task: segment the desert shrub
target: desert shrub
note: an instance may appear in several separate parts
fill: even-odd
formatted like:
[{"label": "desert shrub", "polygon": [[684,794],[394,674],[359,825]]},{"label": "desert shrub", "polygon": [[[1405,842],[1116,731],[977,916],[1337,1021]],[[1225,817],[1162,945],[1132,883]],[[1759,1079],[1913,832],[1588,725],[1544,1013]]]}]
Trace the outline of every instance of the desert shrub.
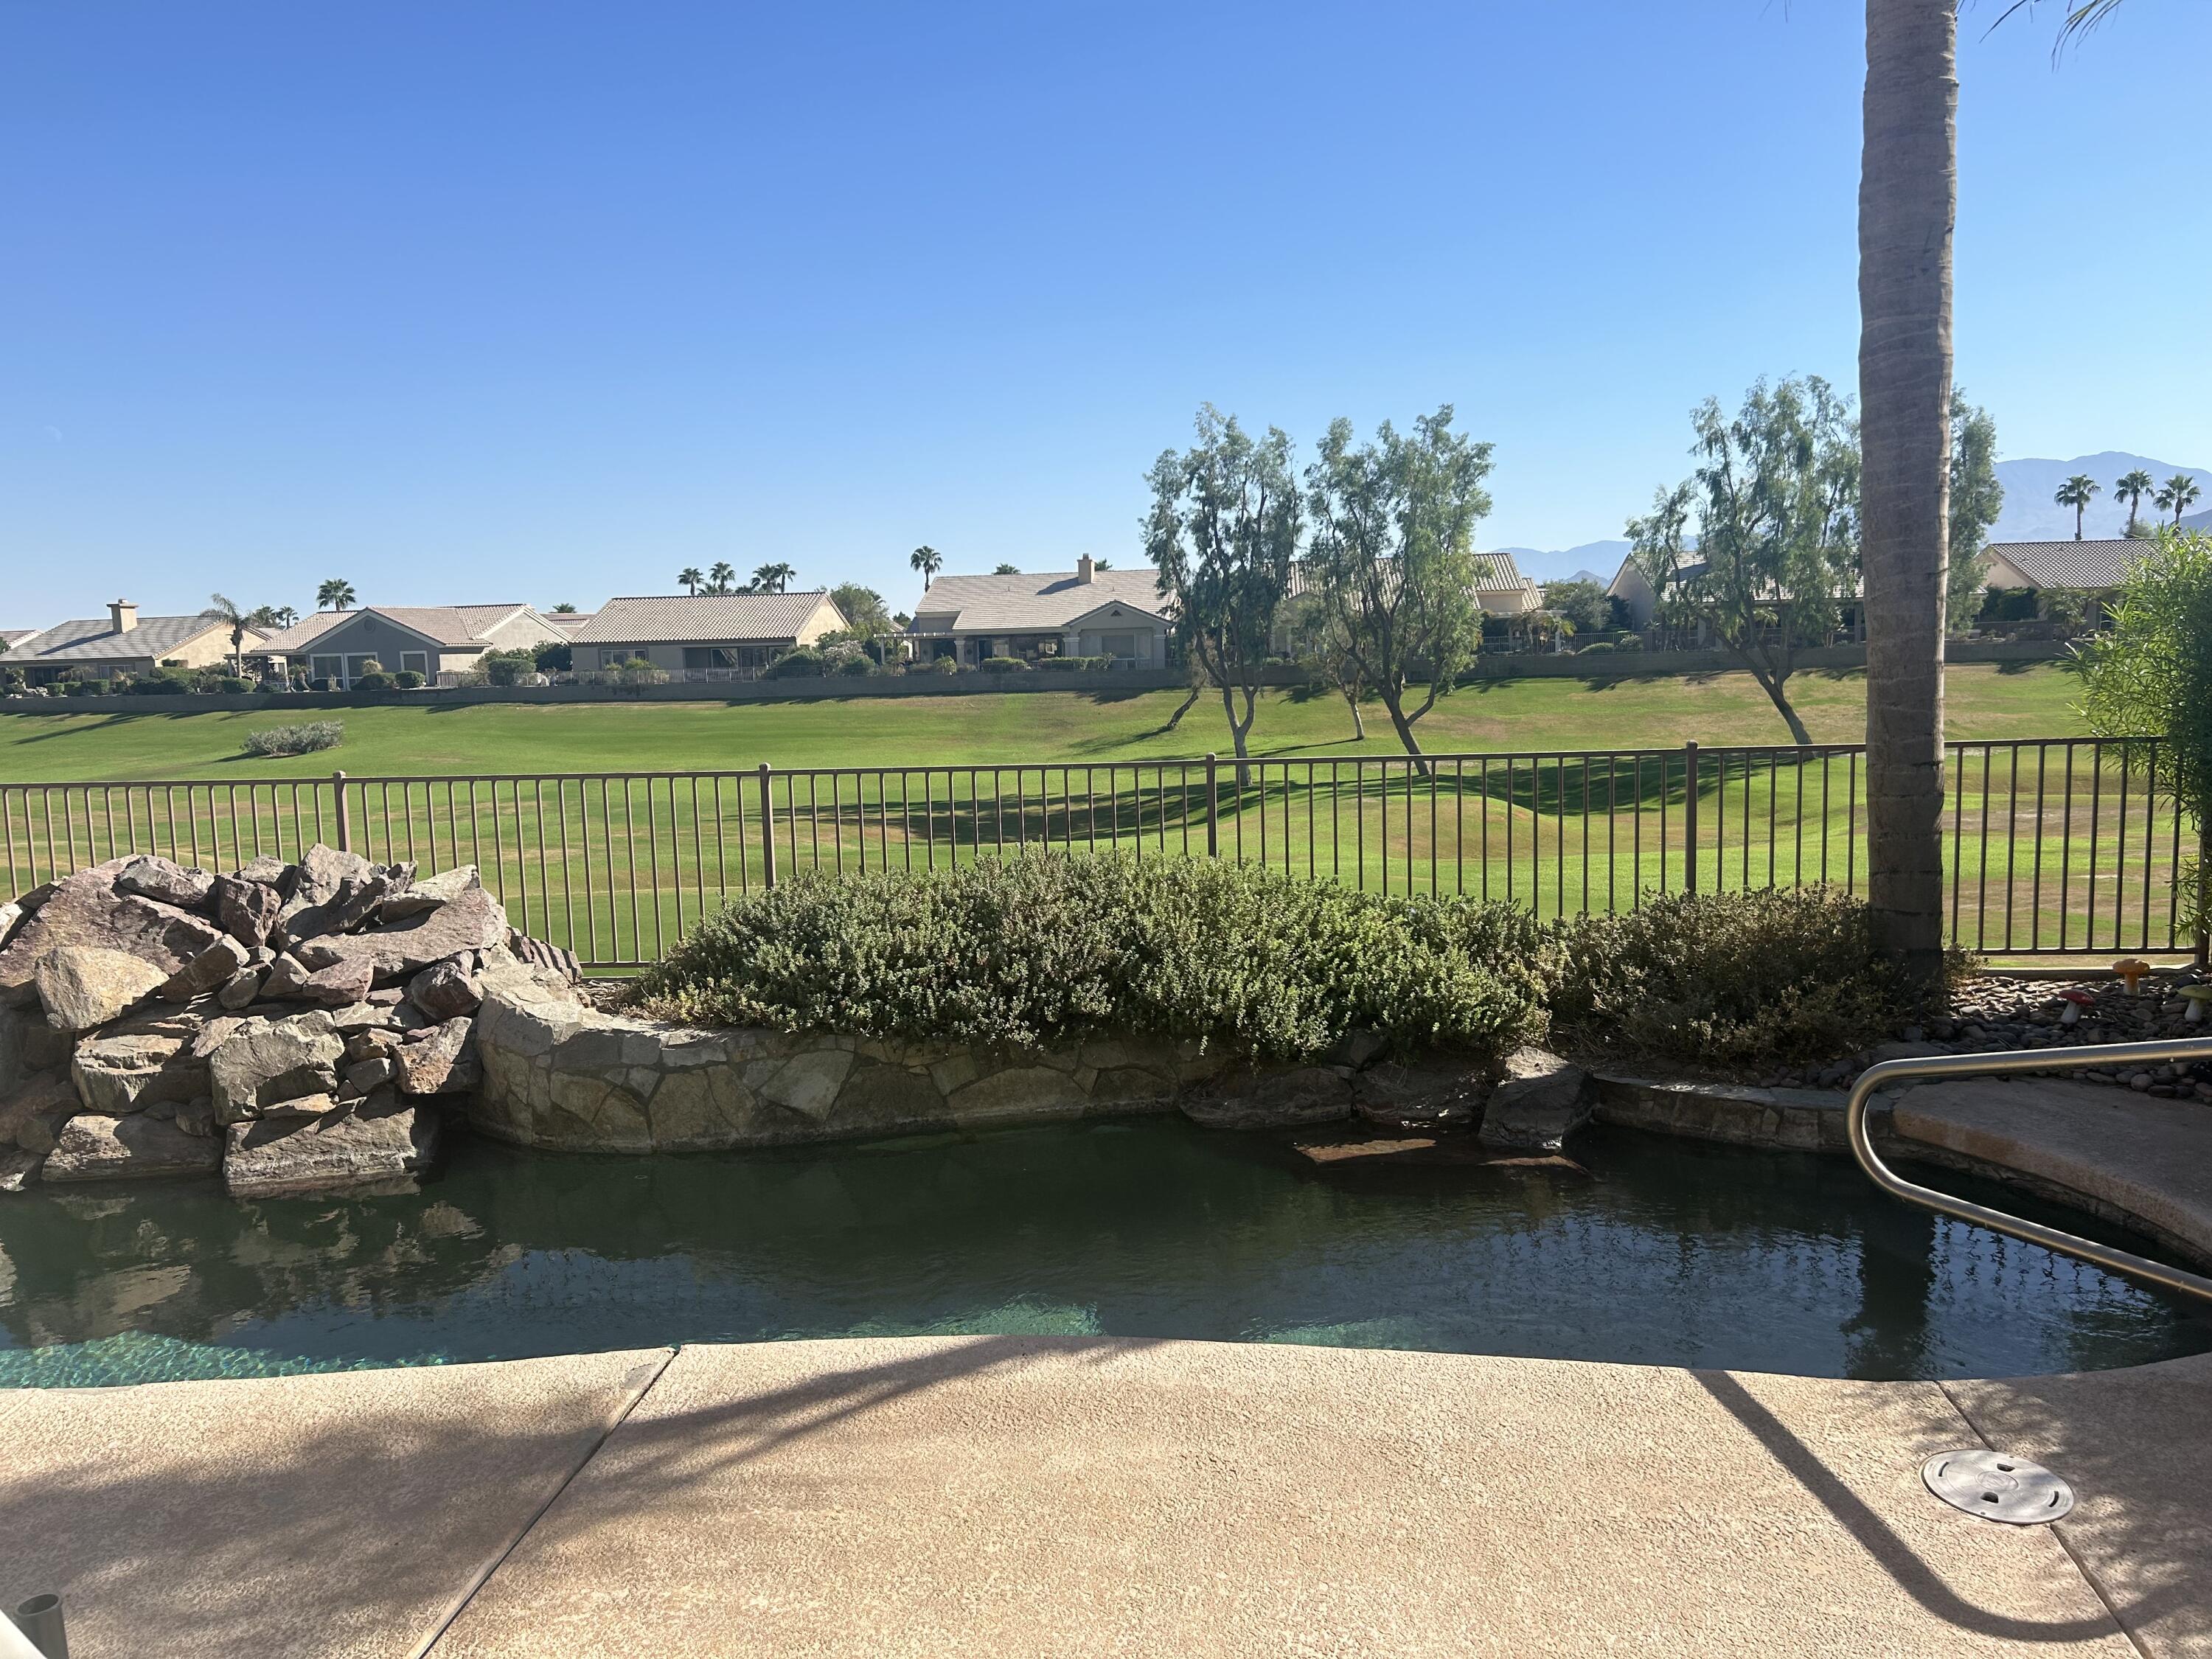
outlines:
[{"label": "desert shrub", "polygon": [[982,672],[991,673],[1029,672],[1030,664],[1018,658],[994,656],[983,659],[979,665]]},{"label": "desert shrub", "polygon": [[839,664],[836,671],[839,675],[848,677],[866,677],[878,672],[878,665],[866,654],[860,654],[849,658]]},{"label": "desert shrub", "polygon": [[202,689],[195,675],[191,671],[163,667],[125,680],[120,676],[112,684],[131,695],[189,695]]},{"label": "desert shrub", "polygon": [[399,689],[419,689],[426,684],[425,676],[420,672],[410,670],[402,670],[392,677],[393,684]]},{"label": "desert shrub", "polygon": [[1056,656],[1042,659],[1033,665],[1037,669],[1046,671],[1085,672],[1103,670],[1111,666],[1112,658],[1102,656]]},{"label": "desert shrub", "polygon": [[949,655],[941,655],[933,658],[928,665],[930,672],[940,674],[953,674],[959,672],[959,665],[956,659]]},{"label": "desert shrub", "polygon": [[1097,1030],[1227,1046],[1277,1060],[1324,1055],[1355,1030],[1371,1030],[1403,1052],[1437,1048],[1492,1056],[1543,1030],[1530,976],[1485,954],[1522,936],[1540,945],[1541,930],[1515,913],[1473,901],[1394,898],[1213,860],[1148,861],[1036,851],[933,874],[805,875],[731,902],[639,980],[638,1005],[654,1016],[695,1023],[831,1030],[895,1039],[1028,1047]]},{"label": "desert shrub", "polygon": [[1581,916],[1554,925],[1555,954],[1547,967],[1549,1005],[1557,1027],[1587,1045],[1718,1066],[1829,1058],[1876,1041],[1921,1011],[1915,997],[1879,950],[1868,907],[1838,889],[1814,887],[1715,894],[1650,896],[1632,912]]},{"label": "desert shrub", "polygon": [[537,672],[550,674],[572,672],[574,665],[573,645],[564,641],[557,642],[544,642],[536,647],[532,653],[532,660]]},{"label": "desert shrub", "polygon": [[353,677],[349,689],[358,691],[382,691],[392,689],[395,684],[394,677],[371,665],[367,670]]},{"label": "desert shrub", "polygon": [[495,686],[514,686],[521,683],[525,678],[538,671],[535,653],[526,649],[486,652],[479,659],[473,672],[481,676],[483,684]]},{"label": "desert shrub", "polygon": [[790,651],[775,660],[765,672],[765,677],[771,678],[819,678],[825,672],[825,663],[822,653],[810,647],[801,647]]},{"label": "desert shrub", "polygon": [[222,675],[216,682],[216,690],[226,694],[240,694],[249,692],[255,689],[253,682],[245,677],[232,675]]},{"label": "desert shrub", "polygon": [[118,684],[95,678],[66,678],[60,683],[60,689],[64,696],[73,697],[105,695],[117,690],[127,690],[130,683],[127,677],[118,676],[114,678]]},{"label": "desert shrub", "polygon": [[250,756],[270,757],[295,755],[336,747],[343,738],[343,726],[341,721],[328,720],[269,727],[248,732],[240,743],[244,752]]},{"label": "desert shrub", "polygon": [[1640,635],[1634,633],[1625,634],[1616,643],[1618,649],[1624,652],[1640,651],[1644,648],[1644,641]]}]

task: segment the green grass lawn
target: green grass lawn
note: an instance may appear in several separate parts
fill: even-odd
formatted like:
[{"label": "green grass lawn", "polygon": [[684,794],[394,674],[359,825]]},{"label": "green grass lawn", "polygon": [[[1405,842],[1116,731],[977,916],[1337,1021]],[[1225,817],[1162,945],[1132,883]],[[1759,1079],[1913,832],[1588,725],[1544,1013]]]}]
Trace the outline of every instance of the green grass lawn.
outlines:
[{"label": "green grass lawn", "polygon": [[[0,714],[0,781],[228,781],[325,775],[339,767],[356,776],[726,769],[756,767],[909,766],[1046,761],[1085,763],[1194,756],[1231,748],[1217,696],[1200,702],[1175,732],[1164,728],[1181,694],[1158,692],[1124,696],[1042,693],[738,704],[723,702],[376,708],[291,717],[279,712],[167,714]],[[1748,674],[1593,683],[1569,680],[1511,680],[1470,686],[1442,702],[1418,729],[1425,747],[1438,753],[1535,751],[1788,743],[1787,730]],[[2009,672],[1989,665],[1953,668],[1948,678],[1950,735],[1962,739],[2079,735],[2074,677],[2061,666],[2038,665]],[[1379,706],[1370,706],[1366,743],[1352,742],[1347,710],[1334,696],[1285,692],[1267,696],[1251,735],[1255,754],[1340,757],[1402,753]],[[1818,741],[1852,743],[1863,738],[1865,680],[1856,672],[1797,676],[1794,698]],[[308,717],[341,719],[347,738],[339,749],[289,759],[246,758],[238,749],[246,731]]]}]

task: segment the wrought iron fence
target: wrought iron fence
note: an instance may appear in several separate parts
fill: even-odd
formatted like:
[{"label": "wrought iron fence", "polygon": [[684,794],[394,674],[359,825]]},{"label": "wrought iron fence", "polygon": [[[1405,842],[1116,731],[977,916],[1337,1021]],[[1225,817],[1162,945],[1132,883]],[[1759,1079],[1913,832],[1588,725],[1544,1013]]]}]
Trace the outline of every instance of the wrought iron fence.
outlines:
[{"label": "wrought iron fence", "polygon": [[[0,784],[0,855],[13,893],[81,866],[136,851],[227,868],[266,852],[293,859],[318,839],[383,860],[414,859],[426,872],[472,862],[525,930],[573,949],[589,966],[621,969],[656,959],[728,896],[800,871],[935,870],[1030,846],[1120,853],[1139,859],[1215,855],[1384,892],[1470,894],[1526,905],[1542,916],[1634,908],[1650,893],[1828,883],[1865,890],[1864,750],[1856,746],[1698,748],[1440,756],[1121,761],[461,777],[348,777],[245,781]],[[2158,744],[2147,740],[2033,739],[1950,744],[1946,830],[1950,937],[1965,948],[1998,956],[2187,950],[2175,883],[2197,839],[2160,787]]]}]

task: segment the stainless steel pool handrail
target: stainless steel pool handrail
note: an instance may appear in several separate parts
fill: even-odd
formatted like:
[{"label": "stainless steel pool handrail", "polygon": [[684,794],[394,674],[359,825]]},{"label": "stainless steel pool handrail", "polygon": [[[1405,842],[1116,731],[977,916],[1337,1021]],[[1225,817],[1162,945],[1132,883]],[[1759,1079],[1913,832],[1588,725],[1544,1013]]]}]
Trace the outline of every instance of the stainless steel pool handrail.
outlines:
[{"label": "stainless steel pool handrail", "polygon": [[1909,1203],[2087,1261],[2107,1270],[2212,1302],[2211,1279],[1918,1185],[1900,1176],[1883,1162],[1873,1146],[1868,1119],[1870,1097],[1890,1082],[1911,1079],[1988,1075],[2057,1069],[2139,1066],[2142,1062],[2212,1059],[2212,1036],[2165,1041],[1995,1053],[1933,1055],[1877,1062],[1861,1074],[1851,1091],[1846,1106],[1847,1138],[1856,1160],[1879,1188]]}]

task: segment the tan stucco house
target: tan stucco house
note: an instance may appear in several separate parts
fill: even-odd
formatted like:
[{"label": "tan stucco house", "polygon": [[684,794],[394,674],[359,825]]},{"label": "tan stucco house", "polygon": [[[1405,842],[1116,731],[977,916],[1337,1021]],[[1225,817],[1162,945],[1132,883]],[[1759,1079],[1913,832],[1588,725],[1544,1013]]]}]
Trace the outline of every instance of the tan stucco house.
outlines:
[{"label": "tan stucco house", "polygon": [[2159,544],[2151,541],[2115,538],[2036,542],[1995,542],[1987,545],[1986,586],[1997,589],[2070,590],[2105,592],[2116,588],[2130,568]]},{"label": "tan stucco house", "polygon": [[[179,617],[141,617],[135,603],[119,599],[110,604],[106,619],[70,620],[12,641],[0,662],[23,674],[27,684],[53,684],[74,668],[90,677],[143,676],[164,665],[198,668],[222,664],[228,659],[231,647],[229,624],[204,614]],[[260,649],[261,633],[247,629],[243,645],[249,656]]]},{"label": "tan stucco house", "polygon": [[848,626],[848,620],[825,590],[799,592],[624,597],[611,599],[573,635],[573,666],[580,674],[611,670],[640,658],[674,676],[706,678],[750,678],[781,654]]},{"label": "tan stucco house", "polygon": [[919,657],[950,656],[970,666],[988,658],[1107,657],[1123,667],[1164,667],[1172,623],[1158,590],[1158,574],[1150,566],[1126,571],[1102,569],[1086,555],[1072,572],[945,576],[933,581],[919,601],[907,634]]},{"label": "tan stucco house", "polygon": [[416,672],[431,684],[450,684],[478,665],[487,652],[535,649],[544,644],[563,642],[568,636],[528,604],[509,602],[493,605],[417,607],[381,606],[316,614],[264,641],[256,654],[284,662],[289,672],[344,690],[374,662],[386,672]]}]

